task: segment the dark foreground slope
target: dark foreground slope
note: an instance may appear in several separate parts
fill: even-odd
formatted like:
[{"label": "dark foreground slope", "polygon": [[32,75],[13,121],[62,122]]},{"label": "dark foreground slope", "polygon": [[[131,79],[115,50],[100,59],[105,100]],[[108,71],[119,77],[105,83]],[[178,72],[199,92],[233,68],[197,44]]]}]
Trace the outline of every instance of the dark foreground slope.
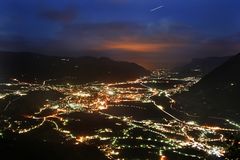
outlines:
[{"label": "dark foreground slope", "polygon": [[177,97],[178,103],[179,101],[185,110],[208,116],[217,116],[224,117],[239,118],[240,114],[240,99],[239,101],[240,95],[240,54],[238,54],[219,67],[204,77],[203,77],[201,81],[191,88],[189,92],[184,93]]},{"label": "dark foreground slope", "polygon": [[149,74],[147,70],[140,66],[134,63],[124,62],[120,62],[116,61],[106,58],[96,58],[90,57],[72,58],[56,57],[27,53],[0,53],[0,71],[1,79],[16,78],[23,81],[32,82],[42,82],[46,80],[53,79],[52,82],[59,83],[82,83],[94,81],[123,81],[132,79]]},{"label": "dark foreground slope", "polygon": [[34,160],[32,159],[47,160],[53,159],[62,160],[107,160],[103,153],[99,151],[97,147],[92,146],[83,144],[79,145],[68,144],[54,143],[45,142],[33,140],[32,141],[28,138],[20,138],[22,139],[17,138],[9,140],[5,138],[6,139],[0,139],[0,149],[1,155],[2,157],[6,157],[8,159],[17,159]]}]

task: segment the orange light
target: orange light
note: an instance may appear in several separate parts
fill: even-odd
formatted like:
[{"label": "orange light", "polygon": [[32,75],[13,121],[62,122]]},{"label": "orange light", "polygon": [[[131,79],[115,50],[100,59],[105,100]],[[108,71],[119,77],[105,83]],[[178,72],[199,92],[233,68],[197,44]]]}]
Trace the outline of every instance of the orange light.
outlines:
[{"label": "orange light", "polygon": [[169,44],[150,43],[136,42],[111,42],[107,43],[104,47],[105,49],[116,50],[122,50],[136,52],[144,53],[149,52],[155,52],[167,47],[169,47]]},{"label": "orange light", "polygon": [[160,157],[160,160],[167,160],[167,157],[163,155],[163,156]]}]

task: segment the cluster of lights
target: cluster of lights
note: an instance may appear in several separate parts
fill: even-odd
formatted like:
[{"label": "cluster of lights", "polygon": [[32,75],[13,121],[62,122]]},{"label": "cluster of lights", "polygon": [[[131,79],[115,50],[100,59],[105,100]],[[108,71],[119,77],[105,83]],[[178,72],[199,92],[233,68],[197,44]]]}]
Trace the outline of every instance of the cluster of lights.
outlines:
[{"label": "cluster of lights", "polygon": [[[240,125],[229,120],[227,122],[239,129],[224,128],[213,126],[206,126],[200,125],[193,121],[186,122],[178,118],[165,110],[165,106],[157,104],[151,97],[165,95],[170,101],[170,103],[175,103],[175,100],[170,97],[174,94],[182,91],[198,81],[198,78],[189,77],[181,80],[187,83],[176,85],[172,88],[166,90],[162,90],[150,87],[145,84],[156,83],[160,81],[164,81],[163,77],[167,79],[166,83],[171,80],[180,80],[169,77],[165,70],[153,72],[152,77],[145,77],[132,81],[117,83],[93,83],[82,85],[47,85],[45,81],[42,85],[23,83],[17,81],[13,83],[1,84],[8,87],[15,86],[21,86],[19,90],[13,90],[0,94],[0,100],[12,95],[25,96],[30,91],[40,90],[44,91],[49,90],[55,90],[65,95],[65,97],[56,101],[49,101],[36,112],[32,115],[25,115],[25,119],[30,119],[37,120],[38,123],[28,128],[20,128],[23,122],[19,121],[13,125],[11,121],[5,120],[8,125],[5,129],[10,129],[14,132],[21,134],[26,133],[41,127],[45,122],[49,122],[53,124],[53,129],[64,135],[67,139],[71,139],[75,140],[75,144],[84,143],[88,144],[95,142],[100,150],[104,152],[107,157],[111,159],[119,159],[122,150],[128,148],[159,149],[159,153],[156,153],[161,160],[168,159],[164,154],[167,151],[171,151],[180,155],[201,159],[204,157],[197,155],[191,155],[178,150],[190,147],[203,151],[208,154],[220,157],[224,155],[226,149],[219,145],[214,145],[210,142],[217,142],[214,144],[219,144],[227,140],[222,132],[228,132],[235,133],[239,131]],[[71,130],[64,128],[69,122],[69,118],[63,118],[63,116],[61,116],[76,112],[97,113],[109,120],[116,120],[116,126],[119,126],[118,135],[114,129],[110,128],[103,128],[95,130],[95,132],[88,135],[81,135],[73,134]],[[142,110],[147,109],[141,106],[124,104],[121,102],[132,102],[151,103],[166,115],[167,119],[160,123],[153,120],[136,120],[131,117],[119,116],[109,114],[104,111],[111,107],[127,107]],[[144,132],[154,135],[154,137],[145,136],[132,134],[137,128]],[[50,115],[41,116],[44,111],[49,109],[56,111]],[[131,145],[119,142],[129,140],[137,141],[138,143]],[[195,131],[199,131],[199,135],[192,135]],[[61,124],[59,126],[57,122]]]}]

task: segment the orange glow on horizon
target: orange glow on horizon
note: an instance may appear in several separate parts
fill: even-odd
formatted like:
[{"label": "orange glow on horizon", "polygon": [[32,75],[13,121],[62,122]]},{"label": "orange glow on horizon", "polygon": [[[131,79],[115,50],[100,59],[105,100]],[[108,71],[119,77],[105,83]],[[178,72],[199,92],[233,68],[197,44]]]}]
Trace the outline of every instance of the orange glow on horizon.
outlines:
[{"label": "orange glow on horizon", "polygon": [[161,51],[165,48],[171,46],[168,44],[150,43],[136,42],[135,42],[109,42],[102,47],[109,50],[121,50],[135,52],[145,53],[148,52],[156,52]]}]

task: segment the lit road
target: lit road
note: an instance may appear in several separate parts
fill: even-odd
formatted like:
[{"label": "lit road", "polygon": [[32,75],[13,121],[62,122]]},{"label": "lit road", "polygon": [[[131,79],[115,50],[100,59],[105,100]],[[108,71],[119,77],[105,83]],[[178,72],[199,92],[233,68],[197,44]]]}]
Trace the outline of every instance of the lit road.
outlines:
[{"label": "lit road", "polygon": [[[8,88],[0,92],[0,100],[3,101],[12,96],[16,98],[10,100],[3,109],[3,113],[7,113],[13,102],[17,103],[18,100],[34,91],[47,91],[52,90],[62,94],[65,96],[54,101],[46,100],[43,106],[40,107],[38,111],[31,114],[22,115],[24,120],[13,120],[2,117],[3,124],[0,129],[1,136],[4,138],[4,131],[9,130],[14,133],[23,134],[29,133],[42,127],[47,124],[51,124],[53,130],[64,136],[66,141],[73,140],[76,145],[82,143],[95,145],[110,159],[128,159],[127,155],[122,152],[128,149],[140,149],[147,150],[148,153],[159,159],[164,159],[173,154],[187,158],[204,159],[206,155],[217,157],[223,156],[226,151],[226,147],[225,142],[228,140],[224,134],[237,134],[240,130],[240,125],[228,119],[224,120],[229,124],[226,126],[214,126],[200,125],[195,120],[190,121],[179,117],[176,113],[172,114],[170,106],[161,105],[152,98],[158,96],[164,93],[165,97],[169,99],[170,103],[176,102],[171,97],[176,93],[181,92],[199,80],[193,77],[189,79],[177,79],[173,77],[169,78],[168,73],[162,71],[156,75],[154,74],[149,77],[143,77],[134,81],[130,81],[118,83],[92,83],[81,85],[49,85],[47,80],[40,84],[33,84],[20,82],[16,80],[10,83],[2,83],[1,86]],[[92,127],[88,127],[89,134],[78,132],[78,125],[84,123],[88,124],[88,118],[83,117],[87,115],[90,121],[92,115],[93,116],[103,120],[94,126],[94,121]],[[152,85],[158,86],[159,81],[167,83],[176,80],[180,80],[184,82],[165,89],[161,89],[157,87],[152,87]],[[200,152],[197,155],[187,151],[190,148]],[[37,123],[28,126],[24,123],[27,121],[33,121]],[[158,114],[159,111],[159,116],[153,116],[150,114]],[[80,115],[76,117],[72,117],[72,114]]]}]

